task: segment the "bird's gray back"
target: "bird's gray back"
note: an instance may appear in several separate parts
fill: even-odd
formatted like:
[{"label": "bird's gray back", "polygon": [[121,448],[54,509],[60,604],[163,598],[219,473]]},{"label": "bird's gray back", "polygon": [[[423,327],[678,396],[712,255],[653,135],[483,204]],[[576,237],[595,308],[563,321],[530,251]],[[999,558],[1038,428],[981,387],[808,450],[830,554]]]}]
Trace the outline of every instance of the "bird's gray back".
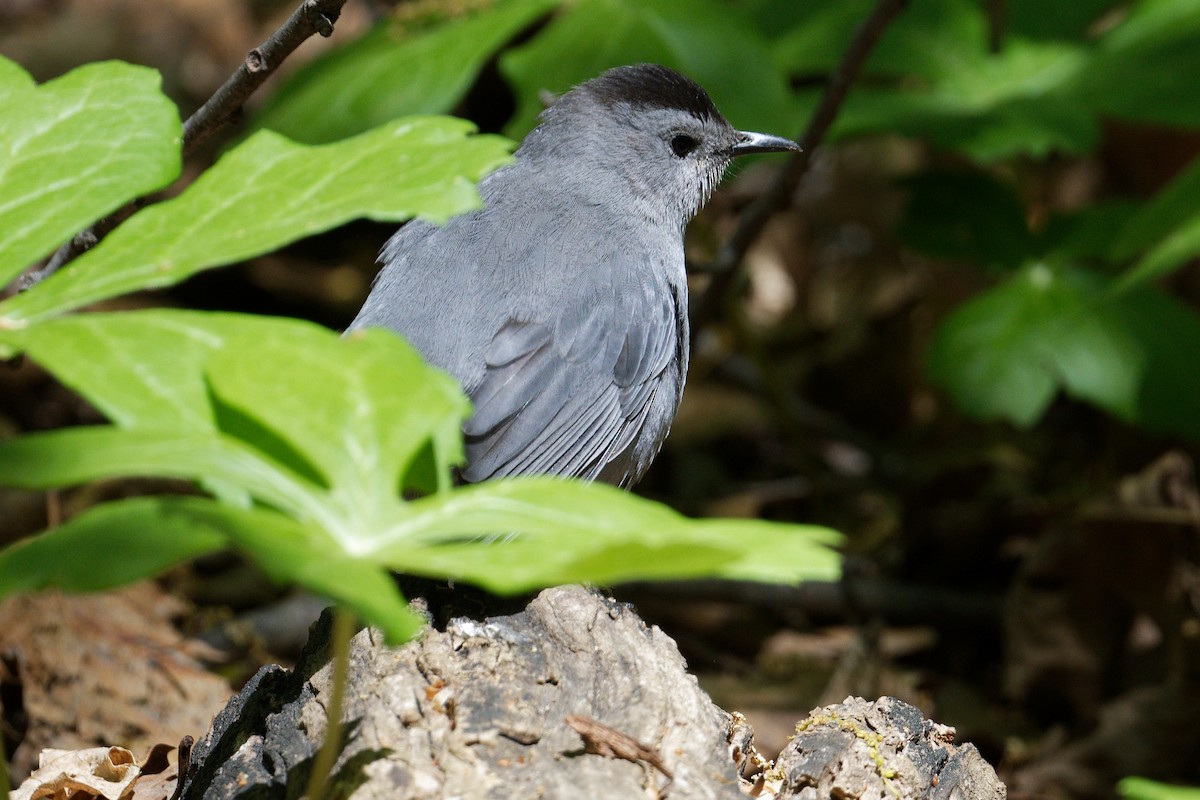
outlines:
[{"label": "bird's gray back", "polygon": [[480,186],[485,208],[452,220],[443,228],[419,222],[403,227],[383,249],[383,268],[371,294],[351,328],[372,325],[389,327],[405,336],[427,360],[455,375],[477,406],[465,428],[468,462],[463,474],[469,480],[530,472],[574,475],[626,485],[638,479],[657,452],[677,408],[687,364],[686,297],[681,231],[637,215],[617,216],[594,202],[594,184],[573,195],[570,183],[520,162],[491,176]]}]

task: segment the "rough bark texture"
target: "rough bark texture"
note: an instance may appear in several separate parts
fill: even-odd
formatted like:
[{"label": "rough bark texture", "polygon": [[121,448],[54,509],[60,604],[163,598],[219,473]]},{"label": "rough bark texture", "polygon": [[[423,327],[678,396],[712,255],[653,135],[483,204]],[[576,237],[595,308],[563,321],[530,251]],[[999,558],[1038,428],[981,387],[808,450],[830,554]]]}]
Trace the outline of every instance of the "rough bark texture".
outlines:
[{"label": "rough bark texture", "polygon": [[833,797],[878,800],[897,798],[932,798],[936,800],[1005,800],[1006,789],[972,744],[953,745],[953,729],[925,719],[918,709],[888,696],[872,702],[852,697],[840,704],[817,709],[797,726],[797,736],[782,752],[774,767],[783,785],[777,797],[810,800]]},{"label": "rough bark texture", "polygon": [[[377,798],[621,798],[741,798],[736,761],[748,750],[748,734],[700,690],[671,639],[654,627],[647,627],[630,608],[574,586],[544,591],[523,613],[478,622],[460,619],[402,648],[385,648],[376,632],[364,629],[352,642],[343,750],[334,769],[332,797]],[[315,647],[292,672],[264,668],[214,721],[213,729],[196,746],[179,794],[183,798],[299,797],[324,730],[329,671],[327,649]],[[900,732],[875,749],[886,761],[895,750],[898,776],[880,784],[878,759],[868,754],[870,767],[852,783],[870,788],[851,797],[949,797],[949,791],[930,793],[931,774],[949,775],[947,766],[958,758],[978,765],[1000,791],[974,791],[975,784],[959,780],[959,799],[1003,797],[1003,789],[972,747],[956,748],[945,741],[945,732],[899,701],[871,706],[864,724],[883,725],[893,711],[900,711]],[[797,738],[779,764],[788,778],[779,797],[827,797],[837,774],[862,758],[856,735],[840,723],[827,727],[818,719],[809,726],[819,734],[818,747],[801,751]],[[922,772],[910,775],[898,750],[909,746],[903,756]],[[312,641],[328,639],[318,625]]]}]

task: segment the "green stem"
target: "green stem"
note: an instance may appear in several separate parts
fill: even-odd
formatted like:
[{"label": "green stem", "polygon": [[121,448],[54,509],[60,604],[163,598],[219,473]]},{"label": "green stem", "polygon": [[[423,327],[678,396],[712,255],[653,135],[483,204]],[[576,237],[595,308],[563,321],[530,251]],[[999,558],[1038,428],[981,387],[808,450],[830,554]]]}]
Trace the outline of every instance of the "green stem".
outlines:
[{"label": "green stem", "polygon": [[330,645],[332,670],[330,694],[326,707],[327,715],[327,724],[324,741],[314,760],[306,791],[307,800],[319,800],[323,797],[330,774],[341,749],[342,721],[342,710],[348,675],[350,642],[355,630],[356,620],[353,614],[340,606],[334,608]]}]

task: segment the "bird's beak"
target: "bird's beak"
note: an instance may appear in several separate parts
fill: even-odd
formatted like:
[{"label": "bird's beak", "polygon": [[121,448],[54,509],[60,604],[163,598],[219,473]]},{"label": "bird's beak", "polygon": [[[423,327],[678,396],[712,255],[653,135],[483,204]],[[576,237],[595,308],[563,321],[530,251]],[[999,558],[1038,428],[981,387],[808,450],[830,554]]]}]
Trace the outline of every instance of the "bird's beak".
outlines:
[{"label": "bird's beak", "polygon": [[752,132],[738,132],[739,141],[733,146],[731,151],[734,156],[739,156],[758,153],[791,151],[796,152],[801,151],[801,147],[793,141],[783,137],[767,134]]}]

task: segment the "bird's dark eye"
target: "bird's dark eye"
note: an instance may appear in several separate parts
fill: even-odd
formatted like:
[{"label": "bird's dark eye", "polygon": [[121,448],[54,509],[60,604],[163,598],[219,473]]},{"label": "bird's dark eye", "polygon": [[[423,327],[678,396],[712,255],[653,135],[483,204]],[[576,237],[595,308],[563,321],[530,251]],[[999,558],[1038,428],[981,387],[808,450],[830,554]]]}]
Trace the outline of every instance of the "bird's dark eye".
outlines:
[{"label": "bird's dark eye", "polygon": [[676,156],[682,158],[686,156],[696,148],[698,144],[697,140],[690,136],[683,134],[677,134],[670,139],[670,147]]}]

